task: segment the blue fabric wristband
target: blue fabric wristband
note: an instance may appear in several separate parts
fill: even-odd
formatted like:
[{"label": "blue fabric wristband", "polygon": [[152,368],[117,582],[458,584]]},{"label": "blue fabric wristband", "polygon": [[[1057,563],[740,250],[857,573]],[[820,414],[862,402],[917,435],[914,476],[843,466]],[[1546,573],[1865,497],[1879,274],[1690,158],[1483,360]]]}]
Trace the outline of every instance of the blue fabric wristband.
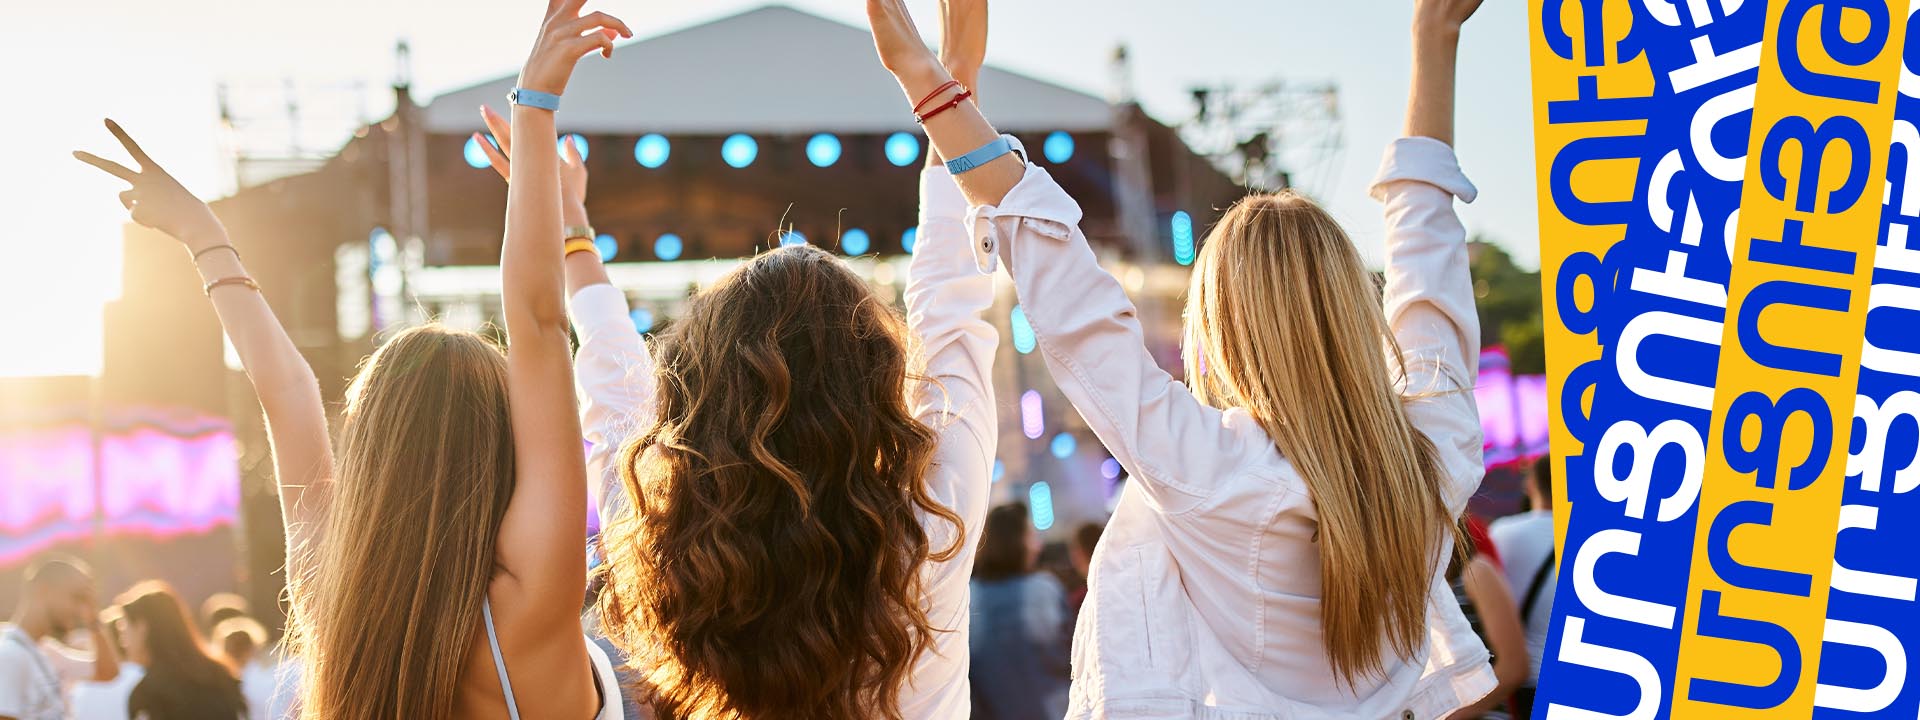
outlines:
[{"label": "blue fabric wristband", "polygon": [[522,105],[552,111],[557,111],[560,104],[560,96],[553,94],[516,87],[509,92],[508,99],[511,104]]},{"label": "blue fabric wristband", "polygon": [[945,163],[950,174],[957,175],[973,170],[999,157],[1013,152],[1013,146],[1008,136],[1002,135],[984,146]]}]

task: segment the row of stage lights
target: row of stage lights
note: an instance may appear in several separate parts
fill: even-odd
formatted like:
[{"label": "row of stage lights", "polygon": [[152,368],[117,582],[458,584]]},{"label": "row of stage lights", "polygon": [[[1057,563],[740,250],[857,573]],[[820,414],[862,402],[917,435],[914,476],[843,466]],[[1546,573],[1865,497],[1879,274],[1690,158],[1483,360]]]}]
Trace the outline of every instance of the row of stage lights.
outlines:
[{"label": "row of stage lights", "polygon": [[[1186,211],[1175,211],[1171,221],[1174,258],[1180,265],[1189,266],[1195,261],[1196,249],[1191,217]],[[1034,333],[1022,309],[1016,305],[1011,316],[1012,338],[1016,348],[1021,354],[1031,353],[1036,343]],[[839,241],[839,249],[848,256],[864,255],[873,249],[872,237],[865,229],[851,228],[843,232]],[[655,257],[662,261],[675,261],[681,257],[685,247],[684,239],[673,233],[664,233],[655,238],[653,248]],[[609,234],[600,234],[594,241],[603,262],[610,262],[617,257],[619,244],[616,238]],[[781,246],[803,245],[810,241],[802,232],[790,230],[780,233]],[[904,230],[899,240],[903,251],[912,254],[917,238],[917,226]]]},{"label": "row of stage lights", "polygon": [[[646,134],[634,142],[633,157],[642,168],[655,169],[663,167],[672,156],[672,142],[661,134]],[[907,167],[919,161],[922,153],[921,140],[916,134],[897,131],[885,139],[883,149],[888,162],[898,167]],[[720,150],[721,159],[730,167],[742,169],[752,166],[759,154],[759,143],[752,135],[734,134],[723,139]],[[806,158],[816,167],[827,168],[838,162],[843,152],[842,142],[836,134],[821,133],[811,136],[805,146]],[[1064,131],[1054,131],[1046,136],[1042,144],[1042,154],[1052,164],[1062,164],[1071,160],[1075,151],[1075,142],[1072,135]],[[480,140],[469,136],[465,142],[463,156],[468,165],[476,169],[488,168],[490,164]],[[592,152],[589,141],[581,134],[567,134],[559,142],[573,141],[583,160]],[[486,142],[495,142],[489,136]]]},{"label": "row of stage lights", "polygon": [[[1191,266],[1197,257],[1197,245],[1191,215],[1185,211],[1175,211],[1170,222],[1174,261],[1183,266]],[[671,156],[671,141],[661,134],[649,134],[639,138],[633,147],[636,163],[651,170],[663,167]],[[734,134],[722,141],[721,154],[724,163],[739,170],[748,167],[758,158],[758,141],[748,134]],[[911,133],[897,132],[885,139],[884,153],[893,165],[901,167],[912,165],[920,159],[922,149],[919,137]],[[808,139],[805,151],[810,162],[817,167],[826,168],[836,163],[842,155],[841,140],[832,133],[819,133]],[[1050,163],[1061,164],[1072,160],[1076,142],[1068,132],[1054,131],[1043,140],[1043,154]],[[871,236],[864,230],[856,228],[843,233],[839,246],[846,255],[855,256],[866,254],[873,248]],[[683,251],[685,242],[677,235],[669,233],[657,237],[654,246],[656,258],[663,261],[677,260]],[[469,136],[463,152],[466,162],[475,169],[490,167],[490,163],[478,140]],[[562,153],[566,142],[573,142],[581,158],[586,159],[592,150],[589,141],[581,134],[568,134],[558,139]],[[618,243],[611,235],[603,235],[595,239],[604,261],[612,261],[617,253]],[[918,228],[908,228],[901,236],[901,248],[911,254]],[[781,236],[782,245],[804,244],[808,239],[800,233],[788,231]],[[1015,316],[1015,339],[1018,346],[1024,317]]]}]

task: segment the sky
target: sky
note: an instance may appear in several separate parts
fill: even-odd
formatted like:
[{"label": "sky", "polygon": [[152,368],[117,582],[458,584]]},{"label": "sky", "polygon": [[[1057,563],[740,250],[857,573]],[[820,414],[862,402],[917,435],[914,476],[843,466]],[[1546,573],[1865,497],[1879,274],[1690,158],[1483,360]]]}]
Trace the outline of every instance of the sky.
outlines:
[{"label": "sky", "polygon": [[[0,377],[99,372],[101,304],[119,297],[121,227],[127,215],[114,197],[124,184],[70,158],[73,148],[124,157],[99,120],[112,116],[191,189],[209,200],[232,191],[232,172],[217,114],[216,86],[267,87],[287,81],[310,87],[366,83],[371,117],[385,117],[397,38],[411,43],[413,87],[418,100],[518,70],[545,5],[541,0],[98,0],[79,18],[69,3],[8,1],[0,12],[0,66],[11,68],[16,89],[0,134],[0,342]],[[1410,0],[1002,0],[992,6],[989,64],[1105,97],[1111,85],[1109,59],[1116,45],[1129,47],[1135,91],[1149,114],[1171,125],[1193,116],[1190,87],[1226,83],[1336,83],[1339,89],[1344,149],[1331,165],[1320,200],[1348,227],[1370,262],[1381,258],[1382,222],[1365,189],[1385,145],[1400,134],[1408,79]],[[1537,266],[1537,226],[1525,4],[1514,0],[1488,0],[1462,34],[1456,140],[1463,166],[1482,192],[1479,200],[1460,209],[1469,229],[1505,247],[1525,268]],[[588,8],[618,15],[644,38],[766,5],[758,0],[589,0]],[[790,0],[784,4],[863,27],[864,5],[858,0]],[[909,0],[926,36],[936,38],[937,0]],[[191,272],[183,250],[179,272]]]}]

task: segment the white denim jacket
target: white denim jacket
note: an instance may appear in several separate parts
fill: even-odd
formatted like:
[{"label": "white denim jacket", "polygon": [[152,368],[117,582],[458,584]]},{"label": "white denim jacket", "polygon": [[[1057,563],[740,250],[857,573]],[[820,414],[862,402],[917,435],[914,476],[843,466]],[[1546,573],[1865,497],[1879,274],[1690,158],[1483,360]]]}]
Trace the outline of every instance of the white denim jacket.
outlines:
[{"label": "white denim jacket", "polygon": [[[924,375],[938,382],[912,388],[908,401],[916,417],[937,432],[939,440],[932,468],[925,480],[930,496],[960,516],[966,535],[936,517],[921,517],[934,550],[959,542],[957,554],[947,561],[927,564],[923,571],[923,606],[931,623],[942,630],[916,664],[900,696],[903,717],[913,720],[963,720],[970,715],[968,624],[970,612],[969,579],[988,502],[991,471],[998,435],[990,371],[999,340],[995,328],[980,317],[993,303],[993,278],[976,264],[964,226],[966,202],[943,166],[923,171],[919,235],[905,291],[908,322],[925,362]],[[652,424],[656,411],[653,362],[630,318],[624,293],[605,284],[583,288],[572,297],[571,310],[580,343],[575,368],[586,439],[592,443],[587,468],[600,487],[598,508],[603,524],[629,507],[619,475],[618,447]]]},{"label": "white denim jacket", "polygon": [[[1470,629],[1438,567],[1431,583],[1428,643],[1411,659],[1386,661],[1385,673],[1348,692],[1331,673],[1321,635],[1316,514],[1304,483],[1257,423],[1241,409],[1222,411],[1202,404],[1157,365],[1146,349],[1134,306],[1114,278],[1102,270],[1078,225],[1082,211],[1045,171],[1032,166],[998,205],[972,209],[968,229],[976,255],[990,267],[995,255],[1007,265],[1054,380],[1131,477],[1093,558],[1089,595],[1076,628],[1070,718],[1436,719],[1492,690],[1495,684],[1485,648]],[[1470,388],[1476,372],[1479,334],[1462,225],[1452,203],[1476,195],[1449,146],[1434,140],[1411,137],[1390,145],[1371,194],[1385,205],[1388,226],[1385,313],[1406,357],[1407,393],[1444,391],[1405,403],[1412,422],[1435,443],[1448,480],[1446,503],[1457,516],[1482,479],[1482,435]]]}]

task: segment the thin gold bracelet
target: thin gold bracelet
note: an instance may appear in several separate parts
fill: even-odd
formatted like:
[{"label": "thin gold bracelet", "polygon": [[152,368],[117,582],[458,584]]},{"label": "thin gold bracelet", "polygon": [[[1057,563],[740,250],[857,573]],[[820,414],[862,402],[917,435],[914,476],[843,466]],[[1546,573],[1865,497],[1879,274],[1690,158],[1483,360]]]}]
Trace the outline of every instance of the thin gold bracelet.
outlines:
[{"label": "thin gold bracelet", "polygon": [[226,285],[242,285],[256,292],[260,290],[259,286],[256,281],[249,277],[242,275],[240,276],[233,276],[217,279],[207,283],[203,289],[203,293],[210,297],[213,290]]}]

